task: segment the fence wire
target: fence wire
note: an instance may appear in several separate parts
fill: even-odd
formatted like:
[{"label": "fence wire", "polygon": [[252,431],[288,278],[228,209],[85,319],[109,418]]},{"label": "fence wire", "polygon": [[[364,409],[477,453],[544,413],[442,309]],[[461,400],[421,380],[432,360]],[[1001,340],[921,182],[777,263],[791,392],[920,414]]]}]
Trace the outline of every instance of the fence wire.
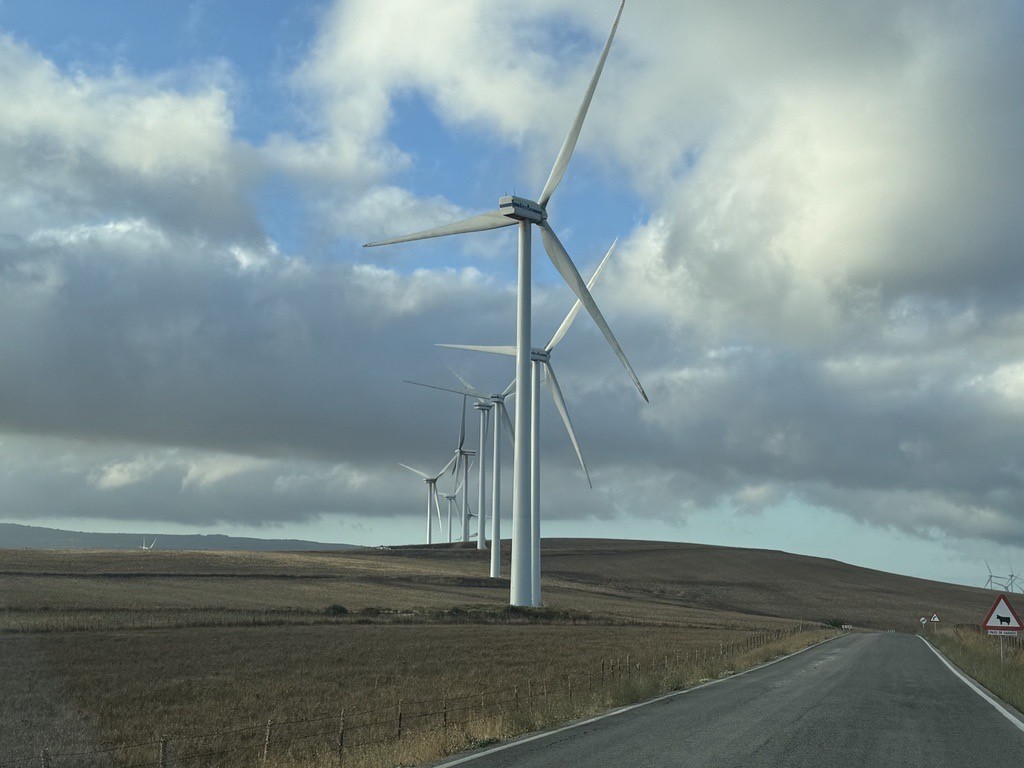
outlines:
[{"label": "fence wire", "polygon": [[[90,750],[64,752],[43,750],[40,754],[11,762],[0,762],[0,768],[87,766],[91,768],[171,768],[249,751],[253,761],[239,764],[263,765],[277,756],[295,758],[295,749],[316,749],[333,753],[340,764],[350,752],[398,741],[411,734],[422,733],[432,727],[461,728],[502,712],[527,714],[535,710],[537,699],[557,698],[573,707],[573,697],[594,694],[629,679],[658,672],[679,671],[753,650],[805,631],[803,627],[783,630],[763,630],[744,639],[683,653],[665,653],[661,658],[651,655],[603,659],[598,666],[558,676],[555,680],[525,680],[518,685],[482,690],[459,695],[409,701],[398,701],[371,709],[340,708],[291,719],[269,719],[263,723],[210,732],[174,734],[159,739],[121,744],[106,744]],[[222,744],[203,751],[189,751],[201,743],[221,738]],[[242,737],[245,743],[233,745],[223,743]],[[139,754],[143,749],[150,751],[149,758]],[[302,732],[307,725],[317,726],[311,731]],[[319,725],[331,721],[330,729]]]}]

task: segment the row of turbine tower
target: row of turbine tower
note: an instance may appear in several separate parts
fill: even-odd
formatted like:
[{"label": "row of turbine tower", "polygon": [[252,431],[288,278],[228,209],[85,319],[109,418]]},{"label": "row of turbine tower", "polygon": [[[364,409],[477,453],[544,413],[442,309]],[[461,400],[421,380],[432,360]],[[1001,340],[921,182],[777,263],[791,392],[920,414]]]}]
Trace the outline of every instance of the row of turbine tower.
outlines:
[{"label": "row of turbine tower", "polygon": [[[433,520],[436,513],[440,531],[447,530],[448,542],[452,543],[452,505],[462,490],[462,501],[459,515],[462,531],[459,541],[471,540],[470,520],[475,517],[479,523],[475,534],[478,550],[484,550],[491,544],[490,577],[500,578],[501,510],[501,447],[504,435],[514,448],[515,431],[505,401],[515,395],[515,379],[499,392],[488,392],[475,387],[455,371],[448,368],[462,386],[445,387],[409,380],[405,383],[458,395],[463,399],[458,444],[450,459],[435,475],[405,464],[400,466],[420,476],[426,485],[426,543],[433,544]],[[552,362],[553,351],[567,334],[582,306],[582,302],[577,299],[544,348],[533,350],[534,372],[544,377],[535,383],[533,391],[539,395],[539,382],[546,384],[589,487],[593,486]],[[531,416],[534,421],[534,441],[531,457],[532,477],[538,485],[531,495],[531,562],[535,571],[531,576],[532,602],[540,604],[539,425],[539,402],[531,405]],[[466,448],[466,409],[469,399],[479,414],[479,439],[477,452]],[[514,357],[515,347],[454,344],[438,344],[439,347]],[[487,452],[492,410],[494,417],[491,463],[490,515],[486,515],[487,503]],[[469,502],[469,474],[473,456],[476,456],[477,501],[475,514]],[[616,240],[606,253],[586,285],[591,291],[616,247]],[[441,493],[437,484],[450,471],[457,486],[451,494]],[[444,525],[439,498],[446,498],[448,526]],[[486,534],[488,517],[490,524],[490,535]]]},{"label": "row of turbine tower", "polygon": [[[624,6],[623,0],[581,103],[539,197],[535,201],[513,195],[500,198],[498,209],[439,227],[366,244],[372,247],[515,226],[518,230],[516,346],[480,347],[459,344],[459,348],[515,357],[515,379],[500,393],[484,393],[463,382],[464,390],[452,390],[466,398],[472,397],[481,413],[482,434],[486,425],[489,402],[491,410],[500,404],[501,418],[495,418],[495,444],[500,447],[499,429],[505,414],[504,399],[514,394],[516,401],[514,425],[508,424],[513,443],[512,514],[510,588],[510,604],[517,606],[540,606],[540,534],[539,391],[542,372],[582,465],[582,458],[550,360],[552,350],[567,331],[580,307],[585,308],[612,348],[645,401],[648,396],[575,265],[548,221],[548,204],[566,172],[615,35]],[[576,297],[577,303],[545,348],[533,348],[531,315],[532,273],[531,240],[534,226],[539,229],[544,252]],[[455,456],[435,477],[414,469],[428,483],[428,505],[436,497],[436,483],[456,462],[463,475],[463,532],[468,538],[468,455],[461,461]],[[500,533],[500,510],[492,508],[492,576],[499,561]],[[478,490],[478,547],[484,537],[485,522],[482,499],[483,479]],[[484,453],[481,448],[478,466],[479,477],[484,475]],[[460,434],[459,456],[464,452],[464,419]],[[494,476],[500,482],[500,463],[494,462]],[[500,493],[493,493],[492,506],[500,497]]]}]

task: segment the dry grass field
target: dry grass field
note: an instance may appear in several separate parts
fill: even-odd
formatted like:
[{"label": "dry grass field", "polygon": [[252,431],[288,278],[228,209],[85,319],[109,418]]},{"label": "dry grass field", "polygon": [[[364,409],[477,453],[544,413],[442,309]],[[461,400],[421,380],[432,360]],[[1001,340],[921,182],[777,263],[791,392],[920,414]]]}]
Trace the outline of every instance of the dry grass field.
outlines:
[{"label": "dry grass field", "polygon": [[[837,619],[867,627],[910,629],[913,618],[927,610],[938,610],[953,621],[973,616],[989,598],[985,591],[912,579],[784,553],[647,542],[545,540],[545,611],[507,612],[508,581],[485,579],[486,555],[461,545],[308,553],[0,550],[0,765],[40,764],[40,750],[50,750],[52,766],[158,764],[153,741],[166,733],[178,755],[207,754],[190,765],[254,765],[269,720],[275,720],[268,765],[337,764],[322,728],[335,729],[342,711],[348,713],[349,747],[355,746],[358,711],[378,710],[387,733],[402,706],[406,733],[419,731],[420,737],[376,750],[353,750],[345,764],[385,765],[422,759],[664,689],[690,683],[824,637],[819,621]],[[226,754],[203,753],[195,734],[223,734],[208,744],[238,748]],[[87,757],[76,753],[138,742],[146,745]],[[302,727],[309,727],[314,752],[303,752]],[[471,693],[473,719],[455,703]],[[452,727],[439,731],[437,719],[450,716]]]}]

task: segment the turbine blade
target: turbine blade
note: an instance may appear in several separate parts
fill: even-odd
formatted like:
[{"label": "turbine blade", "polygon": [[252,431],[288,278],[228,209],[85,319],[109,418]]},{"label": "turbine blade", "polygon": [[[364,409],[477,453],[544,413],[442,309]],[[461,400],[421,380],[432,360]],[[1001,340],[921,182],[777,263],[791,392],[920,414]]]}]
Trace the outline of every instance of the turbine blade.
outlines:
[{"label": "turbine blade", "polygon": [[553,231],[546,221],[540,222],[542,239],[546,253],[563,278],[592,317],[622,363],[645,401],[649,400],[637,376],[598,307],[594,301],[571,259]]},{"label": "turbine blade", "polygon": [[502,395],[503,397],[514,396],[516,383],[516,379],[514,377],[509,385],[503,390]]},{"label": "turbine blade", "polygon": [[595,70],[576,116],[565,139],[548,179],[538,200],[541,207],[545,207],[561,180],[569,163],[606,60],[626,1],[622,0],[606,43],[602,51]]},{"label": "turbine blade", "polygon": [[505,432],[514,450],[515,429],[508,412],[507,408],[503,402],[498,404],[499,406],[503,422],[505,427]]},{"label": "turbine blade", "polygon": [[399,466],[400,466],[420,476],[425,480],[430,480],[431,478],[429,475],[422,471],[399,462]]},{"label": "turbine blade", "polygon": [[588,485],[593,488],[588,469],[583,458],[579,444],[573,428],[561,390],[551,365],[548,361],[545,365],[547,373],[546,381],[555,405],[564,424],[579,461],[587,479]]},{"label": "turbine blade", "polygon": [[492,211],[445,225],[414,233],[364,244],[364,247],[374,247],[418,240],[494,229],[514,225],[517,221],[504,215],[499,211]]},{"label": "turbine blade", "polygon": [[447,344],[437,344],[434,346],[446,348],[481,352],[499,355],[512,356],[514,357],[516,353],[516,347],[507,345],[503,346],[499,345],[495,346],[473,345]]},{"label": "turbine blade", "polygon": [[441,477],[452,465],[456,461],[457,455],[453,455],[452,457],[437,474],[433,478],[435,481]]},{"label": "turbine blade", "polygon": [[462,412],[460,426],[460,431],[458,445],[458,450],[461,452],[464,446],[466,429],[465,424],[467,397],[464,395],[462,402]]},{"label": "turbine blade", "polygon": [[[481,392],[470,384],[459,374],[449,366],[445,365],[446,368],[462,383],[466,390],[473,393],[477,398],[487,398],[486,394]],[[437,346],[445,346],[443,345],[434,345]]]},{"label": "turbine blade", "polygon": [[[582,307],[581,301],[577,299],[573,306],[544,349],[549,352],[558,344],[568,331]],[[616,248],[617,243],[617,238],[606,253],[604,257],[598,266],[587,285],[588,290],[592,291],[600,274],[608,260]]]},{"label": "turbine blade", "polygon": [[439,504],[438,496],[438,492],[435,484],[432,488],[433,494],[433,499],[434,505],[437,515],[439,527],[439,530],[443,531],[443,525],[441,512]]},{"label": "turbine blade", "polygon": [[419,386],[452,393],[464,396],[475,396],[472,392],[451,388],[427,384],[411,380],[403,380],[403,382]]}]

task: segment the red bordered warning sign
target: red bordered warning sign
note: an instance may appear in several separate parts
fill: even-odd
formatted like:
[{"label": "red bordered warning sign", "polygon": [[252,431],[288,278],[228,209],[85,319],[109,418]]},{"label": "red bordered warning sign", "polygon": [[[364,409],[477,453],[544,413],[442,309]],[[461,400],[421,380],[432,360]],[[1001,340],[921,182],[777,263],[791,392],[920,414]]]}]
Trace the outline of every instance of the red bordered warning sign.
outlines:
[{"label": "red bordered warning sign", "polygon": [[1010,635],[1015,636],[1024,629],[1024,625],[1005,594],[1001,594],[996,600],[986,617],[982,626],[990,635]]}]

